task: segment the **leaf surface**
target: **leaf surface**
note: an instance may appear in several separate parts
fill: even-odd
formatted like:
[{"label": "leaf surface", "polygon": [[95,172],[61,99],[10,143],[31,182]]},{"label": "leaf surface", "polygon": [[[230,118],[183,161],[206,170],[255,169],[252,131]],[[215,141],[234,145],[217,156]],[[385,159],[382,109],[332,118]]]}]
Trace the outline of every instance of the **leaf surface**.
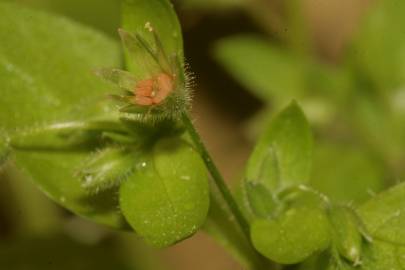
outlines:
[{"label": "leaf surface", "polygon": [[[30,132],[46,125],[67,121],[77,121],[102,118],[113,118],[114,114],[110,107],[106,105],[105,95],[110,91],[92,74],[91,69],[102,66],[116,66],[120,65],[118,45],[100,33],[68,20],[7,3],[0,3],[0,80],[2,96],[0,100],[0,119],[2,134],[11,137],[22,132]],[[111,226],[122,228],[125,224],[117,210],[117,199],[113,192],[100,194],[89,198],[78,179],[74,177],[75,169],[88,157],[85,151],[69,152],[58,152],[13,150],[12,153],[17,166],[21,169],[51,198],[76,213]],[[41,138],[42,142],[46,143],[46,138]]]},{"label": "leaf surface", "polygon": [[154,148],[152,157],[141,162],[137,166],[137,171],[120,186],[120,207],[127,220],[137,233],[143,237],[149,243],[157,247],[166,247],[190,236],[198,230],[205,221],[209,207],[209,197],[208,178],[204,164],[199,155],[194,151],[192,147],[182,140],[173,138],[160,140]]}]

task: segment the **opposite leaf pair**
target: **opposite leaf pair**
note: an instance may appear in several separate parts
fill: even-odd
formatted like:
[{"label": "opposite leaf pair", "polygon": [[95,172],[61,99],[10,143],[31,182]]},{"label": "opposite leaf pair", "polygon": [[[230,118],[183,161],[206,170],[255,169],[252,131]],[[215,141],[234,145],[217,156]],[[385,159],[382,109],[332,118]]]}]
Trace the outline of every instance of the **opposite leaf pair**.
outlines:
[{"label": "opposite leaf pair", "polygon": [[[302,262],[311,257],[317,256],[324,257],[321,252],[327,250],[328,266],[334,269],[387,269],[389,268],[374,268],[373,263],[383,263],[384,257],[378,257],[378,250],[383,242],[394,249],[399,248],[404,244],[402,237],[403,220],[402,216],[404,185],[399,185],[371,199],[359,207],[341,206],[316,190],[308,186],[310,159],[303,158],[310,156],[312,141],[308,125],[302,112],[297,105],[293,103],[283,111],[274,119],[255,149],[249,162],[243,188],[245,210],[251,221],[251,239],[257,250],[271,260],[283,264],[294,264]],[[388,265],[395,265],[395,260],[391,260]],[[401,269],[396,266],[390,269]]]}]

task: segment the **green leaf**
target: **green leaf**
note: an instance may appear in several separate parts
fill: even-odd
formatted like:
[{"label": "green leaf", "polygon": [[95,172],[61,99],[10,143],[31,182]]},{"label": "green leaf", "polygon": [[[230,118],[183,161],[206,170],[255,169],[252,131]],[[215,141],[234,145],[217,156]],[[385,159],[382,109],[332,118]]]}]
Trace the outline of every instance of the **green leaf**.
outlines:
[{"label": "green leaf", "polygon": [[[162,47],[169,59],[174,59],[183,66],[184,62],[182,32],[175,12],[171,3],[167,0],[124,0],[122,5],[122,27],[129,32],[135,32],[149,44],[154,44],[153,36],[148,29],[152,27],[158,36]],[[144,78],[148,75],[145,69],[145,62],[141,61],[149,57],[147,50],[137,50],[132,52],[132,56],[127,54],[127,59],[126,63],[129,70],[136,76],[140,78]],[[160,49],[151,47],[152,50]]]},{"label": "green leaf", "polygon": [[367,246],[366,253],[363,260],[362,269],[367,270],[380,270],[384,269],[401,270],[405,268],[405,259],[403,255],[405,252],[405,248],[396,246],[382,241],[375,241]]},{"label": "green leaf", "polygon": [[116,31],[119,26],[120,20],[120,3],[116,0],[107,0],[100,2],[97,0],[88,0],[84,1],[80,0],[59,0],[57,1],[49,0],[29,1],[23,0],[10,0],[33,8],[46,11],[55,14],[59,14],[86,25],[90,26],[94,29],[100,30],[112,36],[116,36]]},{"label": "green leaf", "polygon": [[295,57],[282,49],[272,45],[269,41],[255,36],[243,36],[243,35],[225,39],[216,44],[215,51],[215,57],[230,73],[236,80],[242,83],[245,87],[253,92],[258,97],[266,101],[276,99],[276,104],[288,102],[293,97],[298,98],[305,85],[305,76],[303,70],[302,63]]},{"label": "green leaf", "polygon": [[207,174],[203,161],[190,145],[179,139],[163,139],[157,143],[150,158],[140,162],[137,166],[138,170],[120,186],[120,202],[121,210],[129,223],[139,235],[145,238],[147,242],[156,247],[166,247],[194,234],[204,222],[209,208],[209,194]]},{"label": "green leaf", "polygon": [[278,263],[285,264],[294,264],[303,261],[307,258],[316,253],[325,250],[328,246],[330,242],[330,232],[328,219],[321,208],[316,208],[304,207],[295,207],[288,210],[276,219],[257,219],[252,223],[251,232],[251,238],[254,246],[259,252],[268,258]]},{"label": "green leaf", "polygon": [[377,195],[359,207],[358,211],[367,229],[374,238],[386,241],[400,245],[405,245],[405,229],[404,231],[405,223],[405,183],[402,183],[389,189]]},{"label": "green leaf", "polygon": [[405,40],[405,34],[403,30],[403,25],[405,24],[405,20],[403,15],[405,11],[405,3],[402,1],[383,0],[374,3],[370,7],[369,12],[367,13],[354,42],[351,48],[351,56],[356,65],[366,77],[370,81],[384,91],[389,90],[396,90],[396,88],[403,87],[405,80],[405,56],[404,52]]},{"label": "green leaf", "polygon": [[311,161],[313,140],[310,128],[304,114],[297,104],[294,102],[276,116],[267,128],[257,144],[248,162],[245,179],[248,181],[261,183],[273,192],[282,189],[292,186],[307,183],[309,179],[311,168]]},{"label": "green leaf", "polygon": [[[101,34],[71,21],[8,3],[0,3],[0,83],[2,87],[2,97],[0,101],[0,118],[2,133],[9,137],[40,126],[69,121],[78,121],[115,116],[112,110],[107,104],[103,97],[110,91],[90,72],[94,68],[107,65],[115,66],[119,65],[120,53],[116,44]],[[105,224],[120,228],[125,226],[121,215],[116,211],[118,204],[114,191],[107,192],[90,197],[82,187],[80,181],[74,177],[74,172],[89,156],[84,152],[58,152],[13,150],[13,157],[17,165],[51,198],[74,212]]]},{"label": "green leaf", "polygon": [[312,174],[311,179],[311,186],[328,196],[333,202],[340,203],[352,203],[359,204],[370,198],[374,194],[382,190],[384,186],[384,170],[381,163],[368,151],[358,147],[350,147],[345,144],[341,145],[324,142],[320,142],[315,148]]},{"label": "green leaf", "polygon": [[327,269],[328,270],[354,270],[358,269],[367,270],[384,270],[389,269],[396,270],[400,270],[404,269],[405,265],[405,259],[403,254],[405,254],[405,250],[404,246],[396,246],[392,244],[382,241],[377,240],[370,243],[365,243],[363,246],[363,251],[360,264],[355,266],[343,260],[336,261],[335,259],[329,258],[329,267],[323,266],[320,268],[302,268],[302,270],[306,269],[311,270]]}]

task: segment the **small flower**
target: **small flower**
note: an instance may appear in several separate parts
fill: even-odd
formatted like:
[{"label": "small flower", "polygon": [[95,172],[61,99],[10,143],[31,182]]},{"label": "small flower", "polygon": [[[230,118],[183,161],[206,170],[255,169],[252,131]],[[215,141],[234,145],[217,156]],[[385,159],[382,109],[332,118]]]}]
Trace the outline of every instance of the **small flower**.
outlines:
[{"label": "small flower", "polygon": [[186,75],[179,59],[180,56],[174,53],[169,56],[165,51],[158,35],[150,23],[146,23],[145,27],[151,35],[152,45],[138,33],[130,33],[122,29],[118,30],[122,41],[130,57],[130,60],[138,64],[143,70],[142,75],[136,75],[124,70],[116,69],[97,69],[95,74],[115,84],[122,90],[122,94],[110,95],[121,103],[120,112],[127,118],[144,121],[159,121],[169,119],[178,119],[183,111],[188,109],[189,103],[189,98]]}]

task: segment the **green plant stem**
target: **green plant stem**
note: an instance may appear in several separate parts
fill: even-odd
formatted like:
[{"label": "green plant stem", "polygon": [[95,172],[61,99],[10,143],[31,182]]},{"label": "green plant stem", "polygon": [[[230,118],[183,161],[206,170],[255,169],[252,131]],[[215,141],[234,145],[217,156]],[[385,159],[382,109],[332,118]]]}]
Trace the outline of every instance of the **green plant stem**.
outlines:
[{"label": "green plant stem", "polygon": [[185,111],[182,116],[184,124],[196,147],[199,152],[217,187],[235,218],[245,236],[250,243],[250,238],[249,225],[238,206],[226,184],[225,183],[224,179],[216,166],[202,141],[200,136],[194,126],[188,114]]}]

